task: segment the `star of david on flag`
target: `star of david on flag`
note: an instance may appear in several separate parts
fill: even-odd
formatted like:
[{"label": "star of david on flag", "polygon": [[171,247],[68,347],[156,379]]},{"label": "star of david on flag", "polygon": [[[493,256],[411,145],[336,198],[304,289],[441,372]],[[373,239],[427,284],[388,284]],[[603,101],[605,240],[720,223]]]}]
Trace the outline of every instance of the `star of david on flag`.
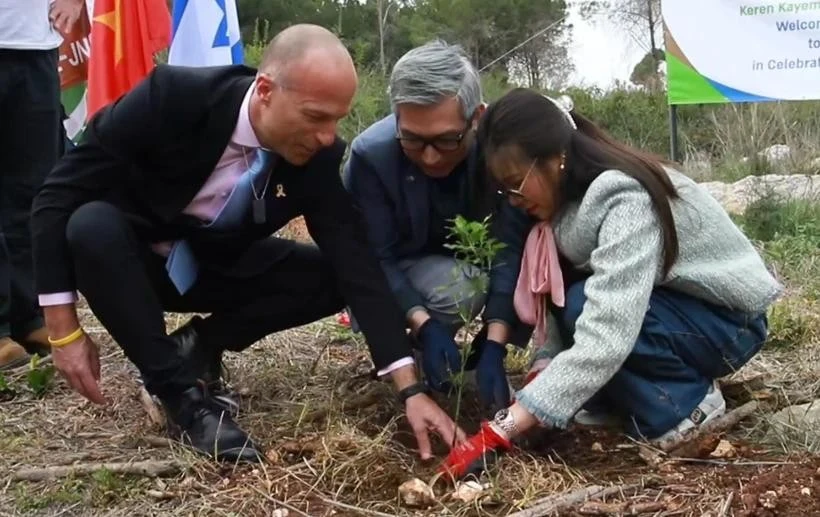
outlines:
[{"label": "star of david on flag", "polygon": [[243,52],[237,11],[236,0],[174,0],[172,17],[173,23],[173,38],[169,49],[168,63],[174,65],[199,66],[211,66],[243,63]]}]

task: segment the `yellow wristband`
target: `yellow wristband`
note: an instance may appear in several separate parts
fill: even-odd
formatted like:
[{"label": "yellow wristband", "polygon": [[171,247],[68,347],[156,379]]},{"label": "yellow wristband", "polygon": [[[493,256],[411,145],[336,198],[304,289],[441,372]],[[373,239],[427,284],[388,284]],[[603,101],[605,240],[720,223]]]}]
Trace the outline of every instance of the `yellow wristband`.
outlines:
[{"label": "yellow wristband", "polygon": [[67,336],[59,339],[48,338],[49,343],[54,347],[59,347],[67,345],[77,340],[83,335],[83,330],[81,326],[73,332]]}]

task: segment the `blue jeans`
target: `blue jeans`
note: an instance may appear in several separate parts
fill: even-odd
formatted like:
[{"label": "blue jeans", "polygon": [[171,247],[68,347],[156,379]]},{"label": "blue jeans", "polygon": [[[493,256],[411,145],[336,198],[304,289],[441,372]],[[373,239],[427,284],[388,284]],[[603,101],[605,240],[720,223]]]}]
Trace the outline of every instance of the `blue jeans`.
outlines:
[{"label": "blue jeans", "polygon": [[[703,399],[713,380],[734,372],[750,360],[761,348],[767,337],[766,313],[753,315],[716,306],[691,296],[664,288],[656,288],[651,295],[649,308],[633,350],[617,373],[584,407],[590,410],[605,408],[628,422],[627,433],[651,439],[660,436],[688,417]],[[571,346],[576,322],[582,311],[585,300],[583,280],[574,284],[567,290],[565,308],[555,311],[564,342]]]}]

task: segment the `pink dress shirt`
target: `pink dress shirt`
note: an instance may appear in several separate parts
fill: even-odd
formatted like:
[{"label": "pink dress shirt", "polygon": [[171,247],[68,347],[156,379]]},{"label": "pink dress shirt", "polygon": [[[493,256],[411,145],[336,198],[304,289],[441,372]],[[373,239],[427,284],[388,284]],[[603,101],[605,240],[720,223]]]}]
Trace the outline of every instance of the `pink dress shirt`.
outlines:
[{"label": "pink dress shirt", "polygon": [[[254,89],[253,84],[248,90],[241,105],[234,131],[229,142],[215,168],[200,190],[182,212],[198,218],[208,223],[214,218],[226,201],[241,174],[247,169],[256,149],[262,147],[251,126],[249,114],[249,102]],[[40,306],[48,306],[75,303],[78,299],[77,292],[39,294]],[[172,243],[157,243],[152,245],[152,249],[160,255],[167,256]]]}]

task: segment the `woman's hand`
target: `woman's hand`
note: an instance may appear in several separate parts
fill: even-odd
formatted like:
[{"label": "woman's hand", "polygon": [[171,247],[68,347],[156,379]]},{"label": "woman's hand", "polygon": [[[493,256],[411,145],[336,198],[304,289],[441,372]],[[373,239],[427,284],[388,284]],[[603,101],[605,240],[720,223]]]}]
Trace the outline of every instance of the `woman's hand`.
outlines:
[{"label": "woman's hand", "polygon": [[493,425],[484,420],[478,433],[472,436],[452,449],[443,463],[437,471],[441,474],[452,477],[456,481],[471,475],[478,476],[497,460],[500,455],[511,449],[512,445],[509,439],[496,430]]}]

